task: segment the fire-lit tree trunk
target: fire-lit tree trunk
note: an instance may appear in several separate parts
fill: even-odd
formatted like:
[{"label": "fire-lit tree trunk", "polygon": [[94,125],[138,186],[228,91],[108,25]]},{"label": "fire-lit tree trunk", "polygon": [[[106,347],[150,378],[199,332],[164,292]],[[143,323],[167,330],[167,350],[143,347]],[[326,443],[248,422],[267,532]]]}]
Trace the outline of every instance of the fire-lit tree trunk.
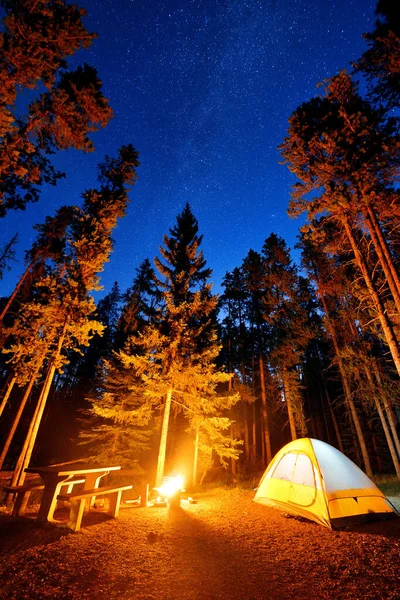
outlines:
[{"label": "fire-lit tree trunk", "polygon": [[252,442],[251,451],[252,457],[255,462],[256,459],[257,444],[256,429],[256,405],[255,407],[256,402],[254,401],[252,404]]},{"label": "fire-lit tree trunk", "polygon": [[[237,461],[235,458],[231,458],[231,473],[233,477],[235,477],[237,472]],[[231,424],[230,429],[231,437],[233,438],[235,433],[233,424]],[[204,476],[204,474],[202,479],[203,481]]]},{"label": "fire-lit tree trunk", "polygon": [[297,435],[296,431],[294,415],[293,409],[291,401],[290,385],[289,384],[287,370],[285,366],[283,369],[283,376],[282,376],[284,388],[284,393],[285,399],[288,415],[289,424],[291,435],[292,440],[297,439]]},{"label": "fire-lit tree trunk", "polygon": [[395,417],[393,413],[392,407],[387,394],[384,388],[381,376],[377,365],[374,360],[374,375],[380,389],[381,393],[382,400],[388,420],[391,432],[393,439],[397,452],[398,457],[400,457],[400,442],[399,437],[397,432],[396,421]]},{"label": "fire-lit tree trunk", "polygon": [[325,395],[329,409],[331,418],[334,428],[339,449],[344,454],[344,448],[337,419],[333,408],[331,399],[329,394],[324,376],[322,374],[321,379],[323,384]]},{"label": "fire-lit tree trunk", "polygon": [[16,376],[12,376],[10,380],[8,382],[6,391],[0,406],[0,416],[1,416],[3,412],[15,383],[16,383]]},{"label": "fire-lit tree trunk", "polygon": [[68,319],[66,319],[58,341],[55,356],[51,359],[49,367],[41,393],[37,405],[34,416],[31,422],[29,430],[15,468],[11,485],[22,485],[25,479],[25,470],[29,465],[46,404],[55,373],[56,369],[56,362],[62,349],[65,338],[65,335],[68,323]]},{"label": "fire-lit tree trunk", "polygon": [[31,392],[33,386],[35,382],[39,372],[41,364],[36,368],[26,388],[19,407],[14,419],[0,456],[0,470],[3,466],[3,464],[10,446],[19,423],[23,412]]},{"label": "fire-lit tree trunk", "polygon": [[3,320],[7,313],[12,303],[16,297],[21,287],[30,271],[32,267],[32,263],[30,263],[19,280],[13,292],[9,298],[2,311],[0,314],[0,328],[3,324]]},{"label": "fire-lit tree trunk", "polygon": [[396,452],[395,446],[394,446],[386,420],[385,415],[382,408],[380,399],[376,396],[374,400],[383,429],[393,463],[398,478],[400,481],[400,462]]},{"label": "fire-lit tree trunk", "polygon": [[385,275],[398,312],[400,315],[400,280],[387,244],[382,232],[379,222],[373,209],[369,202],[367,205],[367,213],[365,217],[377,255]]},{"label": "fire-lit tree trunk", "polygon": [[[374,383],[372,375],[368,365],[364,365],[364,371],[372,393],[373,395],[373,400],[378,413],[383,430],[390,453],[396,472],[396,473],[400,479],[400,463],[398,458],[396,452],[383,409],[381,403],[378,392]],[[356,378],[361,388],[361,378],[360,374],[357,374]]]},{"label": "fire-lit tree trunk", "polygon": [[370,295],[372,299],[388,345],[395,365],[398,373],[400,376],[400,356],[398,344],[393,332],[391,325],[388,320],[386,312],[381,299],[374,285],[368,270],[368,268],[355,240],[352,230],[347,218],[343,216],[342,222],[353,251],[357,264],[362,274]]},{"label": "fire-lit tree trunk", "polygon": [[330,317],[324,294],[324,290],[320,288],[319,283],[318,282],[319,291],[319,295],[325,314],[326,325],[332,341],[340,374],[346,401],[348,407],[352,418],[352,422],[354,426],[362,455],[366,472],[369,477],[373,477],[372,469],[361,425],[355,405],[352,396],[349,382],[345,370],[341,356],[337,336]]},{"label": "fire-lit tree trunk", "polygon": [[198,459],[199,441],[199,427],[197,427],[196,432],[194,444],[194,453],[193,462],[192,481],[192,485],[194,488],[197,484]]},{"label": "fire-lit tree trunk", "polygon": [[250,455],[250,439],[249,432],[248,409],[248,405],[246,401],[244,401],[243,404],[243,410],[244,432],[244,449],[246,461],[249,461]]},{"label": "fire-lit tree trunk", "polygon": [[161,487],[164,475],[165,462],[167,441],[171,406],[172,398],[172,387],[167,392],[164,410],[159,448],[158,458],[156,474],[155,487]]},{"label": "fire-lit tree trunk", "polygon": [[271,444],[268,412],[266,392],[265,381],[264,364],[263,357],[261,351],[259,353],[259,367],[260,385],[262,406],[263,428],[263,433],[265,453],[265,460],[267,465],[271,462],[272,458]]}]

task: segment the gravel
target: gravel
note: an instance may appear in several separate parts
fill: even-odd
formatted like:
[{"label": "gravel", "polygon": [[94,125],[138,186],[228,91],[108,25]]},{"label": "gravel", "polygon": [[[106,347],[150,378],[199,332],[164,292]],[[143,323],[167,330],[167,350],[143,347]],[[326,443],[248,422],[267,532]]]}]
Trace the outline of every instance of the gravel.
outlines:
[{"label": "gravel", "polygon": [[[197,503],[192,504],[182,501],[181,508],[156,507],[140,508],[129,505],[121,506],[119,519],[111,519],[101,510],[92,511],[84,518],[82,529],[76,533],[55,525],[38,526],[33,519],[16,520],[3,511],[0,515],[0,600],[38,600],[46,599],[69,600],[218,600],[326,600],[400,600],[399,552],[400,548],[400,519],[363,525],[356,528],[334,531],[310,522],[285,516],[278,510],[251,502],[254,492],[237,489],[216,489],[196,496]],[[67,519],[67,508],[56,511],[56,518]]]}]

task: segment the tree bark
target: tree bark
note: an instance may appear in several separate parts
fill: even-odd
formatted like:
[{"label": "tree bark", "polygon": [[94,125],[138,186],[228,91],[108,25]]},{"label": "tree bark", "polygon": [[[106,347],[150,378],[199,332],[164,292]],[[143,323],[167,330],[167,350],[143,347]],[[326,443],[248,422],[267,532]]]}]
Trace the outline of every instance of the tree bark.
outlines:
[{"label": "tree bark", "polygon": [[6,456],[10,446],[19,423],[23,412],[38,374],[41,365],[38,365],[35,370],[26,389],[15,417],[0,456],[0,471],[3,466]]},{"label": "tree bark", "polygon": [[374,284],[369,273],[365,260],[358,247],[351,228],[347,218],[343,216],[342,222],[350,243],[358,266],[362,274],[368,290],[376,309],[384,334],[388,346],[398,373],[400,376],[400,357],[399,348],[390,323],[388,319],[381,299],[375,288]]},{"label": "tree bark", "polygon": [[368,202],[367,205],[367,215],[365,215],[366,220],[376,252],[389,285],[398,312],[400,313],[400,280],[396,269],[388,246],[382,232],[380,224],[373,208]]},{"label": "tree bark", "polygon": [[400,442],[399,437],[397,431],[396,423],[396,419],[393,412],[392,407],[387,394],[383,386],[382,379],[378,367],[375,361],[374,366],[374,374],[377,381],[382,394],[382,399],[388,420],[393,439],[397,451],[397,455],[400,459]]},{"label": "tree bark", "polygon": [[170,415],[172,398],[172,388],[168,389],[164,408],[164,412],[162,425],[161,434],[158,457],[156,476],[155,487],[160,487],[163,481],[165,464],[166,450],[167,441]]},{"label": "tree bark", "polygon": [[290,429],[292,440],[297,439],[297,435],[293,410],[291,401],[290,390],[288,379],[287,370],[285,366],[283,369],[283,376],[284,392],[286,404],[287,409]]},{"label": "tree bark", "polygon": [[272,458],[271,444],[268,412],[265,382],[264,367],[264,363],[262,354],[260,349],[259,354],[259,360],[260,382],[261,393],[262,407],[263,427],[265,455],[266,463],[267,465],[271,462]]},{"label": "tree bark", "polygon": [[68,318],[66,318],[58,341],[54,356],[50,361],[49,367],[37,405],[33,419],[31,421],[30,427],[14,471],[13,481],[12,485],[22,485],[25,479],[25,470],[29,465],[46,404],[51,386],[56,370],[56,362],[60,355],[63,344],[65,339],[65,335],[68,323]]},{"label": "tree bark", "polygon": [[0,406],[0,417],[1,417],[10,395],[16,381],[16,376],[12,376],[7,386],[7,390],[6,391],[3,399]]},{"label": "tree bark", "polygon": [[193,471],[192,474],[192,483],[193,487],[195,487],[197,483],[198,458],[199,440],[199,427],[197,427],[196,432],[194,447]]},{"label": "tree bark", "polygon": [[320,297],[326,320],[327,328],[331,337],[336,357],[345,395],[346,403],[350,411],[356,434],[361,451],[364,463],[366,473],[369,477],[373,477],[372,469],[365,441],[357,411],[352,398],[350,387],[346,374],[342,359],[341,359],[339,346],[335,331],[330,318],[328,308],[326,303],[322,287],[317,281],[318,288],[320,292]]},{"label": "tree bark", "polygon": [[9,309],[11,305],[18,293],[29,272],[32,267],[33,263],[31,262],[26,269],[17,284],[13,292],[2,311],[0,315],[0,327],[2,326],[3,322],[3,320]]},{"label": "tree bark", "polygon": [[333,408],[330,396],[327,387],[326,382],[323,376],[321,378],[323,383],[325,394],[331,417],[334,428],[339,449],[344,454],[344,449],[339,427],[337,419],[335,414]]}]

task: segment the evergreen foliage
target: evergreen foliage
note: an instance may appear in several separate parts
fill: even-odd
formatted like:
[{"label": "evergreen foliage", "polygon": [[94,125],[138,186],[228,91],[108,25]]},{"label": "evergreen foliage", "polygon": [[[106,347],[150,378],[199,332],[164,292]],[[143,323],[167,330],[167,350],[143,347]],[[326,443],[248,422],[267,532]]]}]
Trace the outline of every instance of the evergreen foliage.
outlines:
[{"label": "evergreen foliage", "polygon": [[[63,174],[54,168],[49,158],[55,151],[70,148],[91,152],[95,148],[89,137],[90,133],[107,124],[112,115],[107,99],[102,95],[101,83],[94,68],[85,64],[74,71],[66,71],[66,59],[82,48],[88,48],[95,35],[88,32],[81,21],[86,12],[75,5],[68,4],[62,0],[2,0],[1,4],[4,11],[3,30],[0,34],[0,86],[2,93],[0,104],[0,217],[4,217],[9,209],[23,209],[28,202],[38,200],[40,184],[45,183],[54,185]],[[21,92],[45,87],[26,109],[26,114],[22,114],[18,101]]]}]

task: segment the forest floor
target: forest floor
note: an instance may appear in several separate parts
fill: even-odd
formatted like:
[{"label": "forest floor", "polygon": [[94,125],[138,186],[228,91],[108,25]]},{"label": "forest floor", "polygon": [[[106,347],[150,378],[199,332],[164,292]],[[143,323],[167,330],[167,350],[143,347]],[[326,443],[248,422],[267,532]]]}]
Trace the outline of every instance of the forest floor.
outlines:
[{"label": "forest floor", "polygon": [[[13,519],[4,509],[0,514],[0,600],[115,600],[306,600],[400,600],[400,519],[363,525],[356,528],[334,531],[310,522],[284,516],[281,511],[251,502],[255,492],[235,488],[213,490],[196,495],[197,504],[182,501],[181,508],[155,507],[135,508],[131,505],[122,505],[118,519],[111,519],[99,509],[84,517],[82,529],[76,534],[65,528],[52,525],[39,526],[33,519]],[[58,509],[55,517],[67,519],[68,509]],[[400,510],[400,497],[395,502]]]}]

